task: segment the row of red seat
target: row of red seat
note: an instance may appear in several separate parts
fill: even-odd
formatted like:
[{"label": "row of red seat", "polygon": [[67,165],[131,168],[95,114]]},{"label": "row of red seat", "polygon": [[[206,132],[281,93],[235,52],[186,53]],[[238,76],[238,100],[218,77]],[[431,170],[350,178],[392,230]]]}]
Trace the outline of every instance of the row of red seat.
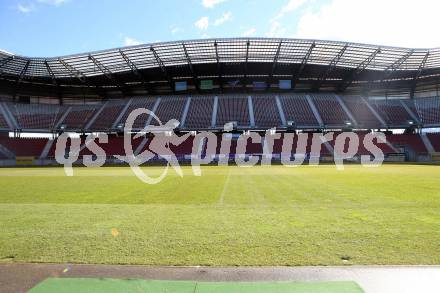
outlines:
[{"label": "row of red seat", "polygon": [[352,122],[344,110],[339,102],[334,95],[310,95],[320,115],[324,125],[335,126],[345,125],[345,122],[348,121]]},{"label": "row of red seat", "polygon": [[8,129],[9,127],[9,126],[6,120],[0,112],[0,129]]},{"label": "row of red seat", "polygon": [[17,156],[27,156],[40,157],[41,154],[48,140],[44,138],[11,138],[3,136],[0,136],[0,144],[7,149]]},{"label": "row of red seat", "polygon": [[433,147],[436,152],[440,152],[440,134],[427,134],[428,137]]},{"label": "row of red seat", "polygon": [[[45,147],[49,140],[44,138],[10,138],[6,136],[0,136],[0,144],[17,156],[27,156],[40,157]],[[418,154],[426,154],[429,152],[419,134],[400,134],[398,135],[387,135],[387,141],[394,146],[394,149],[387,144],[376,144],[381,148],[384,153],[394,153],[396,148],[401,152],[405,152],[410,150]],[[105,151],[108,156],[125,154],[123,137],[113,136],[109,136],[108,143],[100,143],[96,140],[97,144]],[[292,141],[292,152],[303,153],[311,153],[312,149],[313,133],[301,134],[301,139],[297,134]],[[170,145],[171,150],[178,156],[191,155],[194,142],[194,136],[189,136],[183,143],[177,146]],[[246,153],[251,154],[259,154],[263,153],[264,138],[261,143],[254,143],[248,139]],[[440,134],[429,134],[428,136],[435,151],[440,152]],[[281,138],[274,140],[273,153],[280,154],[283,149],[283,140],[286,134],[281,134]],[[366,133],[358,133],[360,142],[358,152],[359,155],[370,154],[362,143]],[[236,154],[237,138],[235,135],[231,140],[230,154]],[[49,158],[54,158],[56,143],[53,142],[47,156]],[[329,148],[323,144],[319,151],[321,155],[331,154]],[[144,138],[142,137],[132,141],[133,150],[136,150]],[[217,144],[216,153],[220,153],[220,147],[222,139],[222,135],[217,135]],[[298,148],[298,139],[304,140],[306,146],[305,151]],[[83,148],[80,153],[80,156],[93,153],[87,148]],[[152,139],[147,139],[145,144],[141,151],[147,150]],[[333,149],[335,140],[330,140],[329,144]],[[345,152],[348,147],[348,139],[345,143]],[[81,145],[84,145],[85,139],[81,139]],[[335,138],[338,133],[335,133]]]}]

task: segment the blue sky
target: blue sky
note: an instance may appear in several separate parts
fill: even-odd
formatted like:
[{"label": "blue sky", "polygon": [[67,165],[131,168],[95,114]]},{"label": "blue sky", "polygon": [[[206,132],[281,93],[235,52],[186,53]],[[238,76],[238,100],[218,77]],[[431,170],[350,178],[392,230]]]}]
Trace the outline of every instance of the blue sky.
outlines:
[{"label": "blue sky", "polygon": [[204,38],[229,37],[287,37],[310,38],[349,41],[409,47],[440,47],[440,37],[435,28],[439,28],[437,17],[440,6],[437,0],[421,0],[415,1],[393,0],[204,0],[73,0],[1,0],[0,5],[0,49],[22,55],[40,57],[56,56],[152,42]]}]

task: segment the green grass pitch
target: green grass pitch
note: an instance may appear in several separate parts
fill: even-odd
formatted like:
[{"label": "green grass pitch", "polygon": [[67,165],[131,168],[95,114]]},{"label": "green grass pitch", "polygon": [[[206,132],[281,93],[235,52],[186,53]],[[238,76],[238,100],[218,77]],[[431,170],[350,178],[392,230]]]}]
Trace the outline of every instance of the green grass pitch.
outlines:
[{"label": "green grass pitch", "polygon": [[[379,168],[366,168],[356,165],[346,166],[346,171],[337,171],[333,165],[290,168],[280,166],[247,168],[233,167],[204,167],[202,177],[193,176],[190,167],[184,167],[185,176],[180,179],[173,170],[159,185],[146,185],[133,176],[129,167],[96,169],[76,168],[74,177],[65,177],[62,168],[0,169],[0,263],[15,262],[51,262],[168,265],[201,265],[230,266],[381,264],[440,264],[440,167],[412,165],[385,165]],[[159,174],[162,170],[159,166],[143,169],[150,174]]]}]

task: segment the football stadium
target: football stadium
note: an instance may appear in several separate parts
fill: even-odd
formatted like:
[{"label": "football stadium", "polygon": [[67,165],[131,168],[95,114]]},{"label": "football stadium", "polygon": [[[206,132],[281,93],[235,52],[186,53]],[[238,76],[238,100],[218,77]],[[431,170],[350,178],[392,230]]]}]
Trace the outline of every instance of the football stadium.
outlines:
[{"label": "football stadium", "polygon": [[[374,268],[386,278],[388,269],[410,266],[426,269],[428,277],[418,271],[398,273],[397,284],[404,279],[432,280],[438,277],[438,270],[430,271],[440,264],[440,92],[440,48],[425,49],[312,39],[242,37],[238,38],[213,38],[150,43],[55,57],[27,57],[0,50],[0,276],[0,292],[216,292],[395,292],[374,286],[374,277],[356,278],[355,274]],[[133,159],[147,155],[136,167],[149,178],[160,178],[149,185],[132,169]],[[314,274],[327,267],[335,269],[323,277]],[[155,142],[166,140],[159,152]],[[431,292],[432,287],[419,287],[421,292]]]}]

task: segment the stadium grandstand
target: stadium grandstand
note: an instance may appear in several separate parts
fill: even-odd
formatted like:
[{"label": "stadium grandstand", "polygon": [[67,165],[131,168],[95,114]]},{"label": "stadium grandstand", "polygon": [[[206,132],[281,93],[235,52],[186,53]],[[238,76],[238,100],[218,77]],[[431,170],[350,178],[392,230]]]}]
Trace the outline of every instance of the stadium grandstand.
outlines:
[{"label": "stadium grandstand", "polygon": [[[33,164],[53,164],[56,137],[63,132],[83,134],[104,132],[110,134],[108,144],[102,144],[108,155],[124,155],[123,138],[120,134],[129,114],[137,108],[146,108],[154,112],[164,124],[171,119],[179,120],[178,133],[212,130],[220,136],[226,123],[232,122],[236,133],[255,131],[262,133],[275,127],[278,132],[301,132],[309,136],[305,155],[309,155],[312,133],[355,131],[362,135],[372,131],[385,131],[388,143],[379,146],[390,160],[431,161],[440,150],[440,134],[429,133],[429,129],[440,128],[440,49],[413,49],[316,40],[251,38],[196,40],[149,44],[53,58],[31,58],[0,52],[0,158],[3,165],[15,164],[18,157],[33,157]],[[191,156],[193,136],[174,150],[181,160]],[[142,115],[134,122],[134,131],[140,131],[148,125],[158,125],[152,116]],[[148,136],[133,142],[137,154],[148,147]],[[263,154],[264,139],[261,145],[249,145],[246,154]],[[322,157],[332,154],[333,142],[322,147]],[[359,155],[368,153],[361,145]],[[281,146],[275,145],[275,152],[281,153]],[[88,150],[82,147],[81,156]],[[30,133],[40,137],[30,138]]]}]

